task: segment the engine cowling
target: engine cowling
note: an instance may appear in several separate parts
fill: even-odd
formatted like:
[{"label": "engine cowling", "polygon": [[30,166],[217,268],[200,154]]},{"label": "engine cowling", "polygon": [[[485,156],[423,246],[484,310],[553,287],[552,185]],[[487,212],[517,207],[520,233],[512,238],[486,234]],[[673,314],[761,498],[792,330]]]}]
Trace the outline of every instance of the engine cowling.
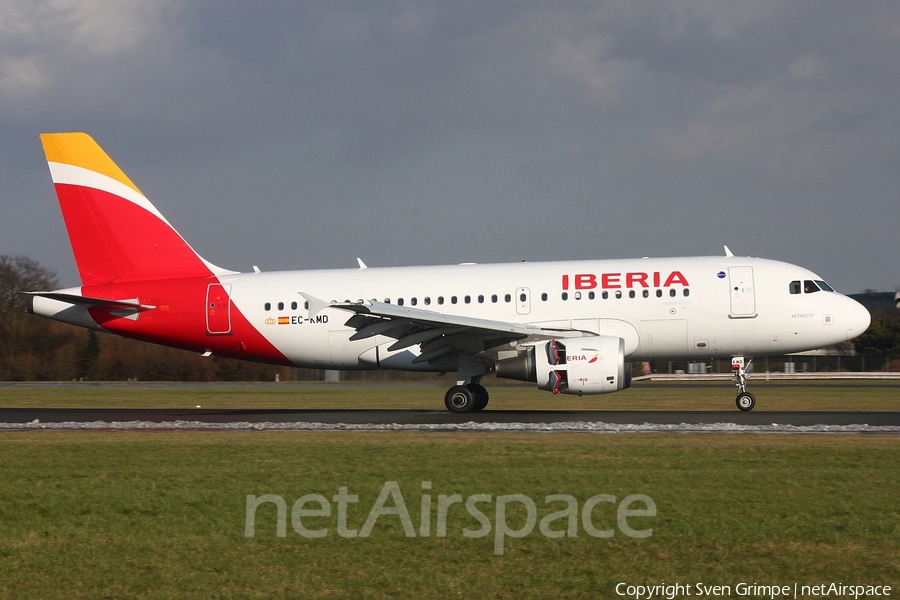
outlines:
[{"label": "engine cowling", "polygon": [[616,336],[601,336],[564,340],[552,340],[536,344],[515,358],[501,360],[496,363],[496,376],[505,378],[535,382],[538,388],[556,393],[580,394],[597,394],[617,392],[631,386],[631,365],[624,360],[625,340]]}]

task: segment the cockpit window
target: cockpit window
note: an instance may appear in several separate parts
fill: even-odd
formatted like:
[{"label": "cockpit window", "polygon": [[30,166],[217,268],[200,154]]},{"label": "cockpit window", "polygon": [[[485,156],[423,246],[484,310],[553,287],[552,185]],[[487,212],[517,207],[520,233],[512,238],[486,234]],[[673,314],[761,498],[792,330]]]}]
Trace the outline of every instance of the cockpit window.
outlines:
[{"label": "cockpit window", "polygon": [[790,282],[789,287],[789,291],[792,295],[804,293],[808,294],[821,291],[834,292],[835,290],[825,282],[821,280],[805,280],[803,281],[795,280]]}]

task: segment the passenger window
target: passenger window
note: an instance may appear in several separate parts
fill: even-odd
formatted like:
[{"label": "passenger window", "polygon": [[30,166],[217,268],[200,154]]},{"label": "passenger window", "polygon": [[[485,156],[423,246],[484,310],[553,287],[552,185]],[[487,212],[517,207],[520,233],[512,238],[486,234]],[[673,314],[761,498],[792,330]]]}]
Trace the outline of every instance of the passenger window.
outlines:
[{"label": "passenger window", "polygon": [[471,302],[471,298],[468,294],[464,297],[464,301],[466,304],[470,304]]},{"label": "passenger window", "polygon": [[451,299],[451,304],[457,304],[457,300],[458,301],[456,296],[452,296]]},{"label": "passenger window", "polygon": [[804,293],[814,293],[820,291],[817,285],[811,280],[804,280]]},{"label": "passenger window", "polygon": [[444,303],[444,298],[443,296],[439,296],[437,300],[437,301],[439,305],[443,305]]},{"label": "passenger window", "polygon": [[649,296],[649,290],[645,289],[646,290],[643,290],[642,294],[644,298],[648,298]]},{"label": "passenger window", "polygon": [[418,298],[415,297],[411,298],[410,302],[412,306],[416,306],[417,304],[417,299]]},{"label": "passenger window", "polygon": [[656,292],[656,297],[661,298],[663,295],[663,293],[661,289],[657,289]]},{"label": "passenger window", "polygon": [[478,298],[478,303],[484,303],[484,297],[483,295],[479,295]]},{"label": "passenger window", "polygon": [[431,300],[430,297],[425,297],[424,300],[424,304],[427,306],[431,304]]},{"label": "passenger window", "polygon": [[609,294],[608,291],[603,291],[602,294],[602,299],[604,299],[604,300],[609,298]]},{"label": "passenger window", "polygon": [[283,302],[279,302],[278,305],[278,310],[280,311],[284,310],[284,304]]},{"label": "passenger window", "polygon": [[690,290],[687,288],[686,287],[683,291],[683,297],[684,295],[686,297],[690,295]]},{"label": "passenger window", "polygon": [[291,309],[293,310],[297,310],[298,306],[298,303],[295,301],[291,303]]},{"label": "passenger window", "polygon": [[636,294],[634,290],[630,290],[629,293],[629,298],[635,298]]},{"label": "passenger window", "polygon": [[800,294],[802,289],[801,287],[801,283],[798,279],[794,281],[790,282],[789,289],[792,295],[796,294]]},{"label": "passenger window", "polygon": [[264,310],[266,311],[270,311],[271,309],[271,303],[267,302],[264,305]]},{"label": "passenger window", "polygon": [[676,295],[676,291],[673,287],[673,289],[670,289],[669,293],[670,297],[675,297]]},{"label": "passenger window", "polygon": [[541,296],[541,300],[543,301],[547,301],[548,299],[548,294],[546,293],[542,293]]},{"label": "passenger window", "polygon": [[616,300],[617,299],[621,299],[622,297],[622,292],[619,290],[618,289],[615,293]]},{"label": "passenger window", "polygon": [[498,301],[498,296],[495,294],[494,293],[491,297],[492,304],[493,303],[497,303]]},{"label": "passenger window", "polygon": [[582,296],[581,293],[582,292],[575,292],[574,296],[576,300],[580,300]]},{"label": "passenger window", "polygon": [[588,297],[590,300],[594,300],[596,297],[595,292],[591,291],[590,293],[589,291]]},{"label": "passenger window", "polygon": [[562,300],[564,301],[568,300],[568,294],[567,292],[563,292],[561,295]]},{"label": "passenger window", "polygon": [[398,298],[397,303],[399,306],[403,306],[404,304],[404,299],[402,298]]},{"label": "passenger window", "polygon": [[504,298],[507,303],[511,302],[511,296],[510,294],[506,294]]}]

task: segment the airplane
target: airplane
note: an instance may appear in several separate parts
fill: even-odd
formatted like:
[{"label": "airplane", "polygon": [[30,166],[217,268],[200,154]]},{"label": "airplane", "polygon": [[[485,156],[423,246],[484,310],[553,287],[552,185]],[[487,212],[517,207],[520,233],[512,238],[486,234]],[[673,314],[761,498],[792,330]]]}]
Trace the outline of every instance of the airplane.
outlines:
[{"label": "airplane", "polygon": [[200,353],[295,367],[337,370],[395,370],[457,373],[456,384],[445,393],[445,407],[456,414],[484,410],[490,395],[481,382],[486,374],[528,382],[553,394],[605,394],[630,387],[632,361],[691,360],[731,356],[738,410],[751,411],[757,402],[746,386],[750,357],[794,353],[844,342],[862,334],[870,324],[870,312],[807,269],[780,261],[736,256],[726,247],[724,256],[590,260],[370,268],[359,258],[357,268],[243,273],[221,268],[202,258],[90,136],[78,132],[40,135],[81,280],[81,287],[29,292],[30,313],[87,328]]}]

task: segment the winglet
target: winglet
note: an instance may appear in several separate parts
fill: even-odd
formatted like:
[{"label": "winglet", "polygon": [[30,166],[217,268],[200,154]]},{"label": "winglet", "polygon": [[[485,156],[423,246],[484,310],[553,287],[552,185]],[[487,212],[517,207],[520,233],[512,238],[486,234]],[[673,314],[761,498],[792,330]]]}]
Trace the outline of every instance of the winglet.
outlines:
[{"label": "winglet", "polygon": [[366,269],[368,268],[361,258],[357,257],[357,259],[360,271],[361,270]]},{"label": "winglet", "polygon": [[725,245],[724,248],[726,257],[733,257],[734,255],[733,253],[727,245]]}]

